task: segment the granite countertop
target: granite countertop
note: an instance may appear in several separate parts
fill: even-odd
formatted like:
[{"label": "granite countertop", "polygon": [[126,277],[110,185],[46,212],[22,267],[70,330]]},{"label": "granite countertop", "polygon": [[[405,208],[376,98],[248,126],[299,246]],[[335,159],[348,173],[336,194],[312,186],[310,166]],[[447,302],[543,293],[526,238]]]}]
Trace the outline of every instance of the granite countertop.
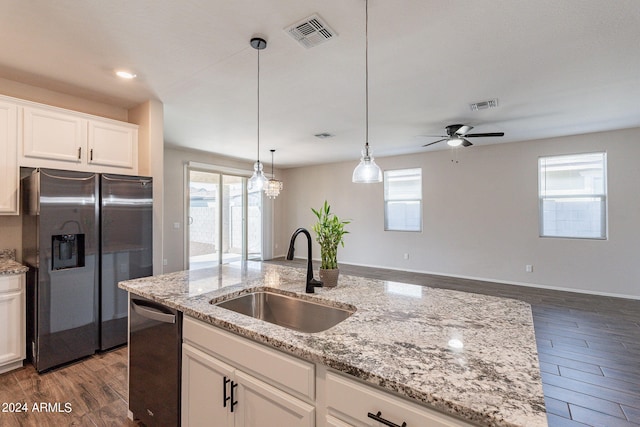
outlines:
[{"label": "granite countertop", "polygon": [[15,249],[4,249],[0,251],[0,275],[5,275],[20,274],[24,273],[28,271],[28,267],[25,266],[15,261]]},{"label": "granite countertop", "polygon": [[[349,374],[440,410],[485,426],[547,426],[531,309],[528,304],[517,300],[341,275],[336,288],[317,288],[315,294],[304,294],[305,269],[252,262],[225,265],[215,268],[173,273],[121,282],[119,287],[177,309],[188,315],[299,357]],[[312,334],[299,332],[258,320],[209,304],[265,287],[282,292],[294,292],[304,299],[317,299],[334,306],[354,306],[357,310],[352,316],[327,331]]]}]

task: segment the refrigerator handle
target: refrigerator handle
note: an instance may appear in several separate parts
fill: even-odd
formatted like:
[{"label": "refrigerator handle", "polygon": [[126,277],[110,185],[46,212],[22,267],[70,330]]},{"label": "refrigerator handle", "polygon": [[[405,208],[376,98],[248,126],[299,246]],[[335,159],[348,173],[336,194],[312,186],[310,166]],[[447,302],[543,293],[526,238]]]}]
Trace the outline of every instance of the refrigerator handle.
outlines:
[{"label": "refrigerator handle", "polygon": [[176,316],[173,314],[165,313],[158,309],[157,308],[140,305],[135,302],[133,299],[131,302],[132,309],[141,316],[154,320],[161,322],[168,323],[176,323]]}]

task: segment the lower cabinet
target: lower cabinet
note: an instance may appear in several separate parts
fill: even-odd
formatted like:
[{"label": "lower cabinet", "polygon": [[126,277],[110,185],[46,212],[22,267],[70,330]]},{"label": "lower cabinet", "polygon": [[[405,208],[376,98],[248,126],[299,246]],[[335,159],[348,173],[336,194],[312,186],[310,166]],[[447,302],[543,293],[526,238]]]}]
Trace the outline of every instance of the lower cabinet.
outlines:
[{"label": "lower cabinet", "polygon": [[0,275],[0,318],[3,324],[0,328],[0,373],[21,367],[26,354],[26,348],[25,339],[26,335],[25,320],[25,301],[24,274],[16,274],[12,275]]},{"label": "lower cabinet", "polygon": [[341,375],[329,371],[326,376],[326,425],[332,427],[362,427],[383,425],[393,427],[427,426],[432,427],[449,427],[472,426],[464,421],[411,402]]},{"label": "lower cabinet", "polygon": [[185,316],[183,324],[182,383],[182,426],[249,427],[386,427],[463,427],[472,425],[462,420],[408,400],[334,370],[302,360],[192,318]]},{"label": "lower cabinet", "polygon": [[[216,330],[210,326],[211,331],[204,330],[200,322],[185,318],[183,332],[182,379],[182,426],[249,427],[315,427],[315,410],[314,406],[297,398],[277,387],[280,383],[278,361],[287,363],[287,356],[275,354],[273,350],[263,348],[264,354],[258,352],[256,361],[262,360],[261,366],[246,366],[254,363],[245,357],[253,348],[254,343],[247,342],[244,349],[242,341],[236,341],[225,332]],[[275,378],[270,381],[270,356],[277,360],[274,366]],[[262,372],[260,379],[249,373],[258,368]],[[291,358],[291,363],[293,368],[304,362]],[[237,359],[245,363],[236,367],[231,361]],[[231,339],[234,344],[228,345],[227,339]],[[219,350],[225,354],[218,355]]]}]

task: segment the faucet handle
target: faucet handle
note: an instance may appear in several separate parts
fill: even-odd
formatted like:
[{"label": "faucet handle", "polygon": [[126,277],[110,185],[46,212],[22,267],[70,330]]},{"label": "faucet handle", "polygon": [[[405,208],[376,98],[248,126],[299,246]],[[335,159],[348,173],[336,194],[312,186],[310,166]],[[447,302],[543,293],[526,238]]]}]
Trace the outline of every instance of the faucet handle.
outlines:
[{"label": "faucet handle", "polygon": [[315,279],[316,278],[311,278],[308,282],[306,286],[306,293],[315,293],[314,288],[317,287],[321,287],[323,286],[323,282]]}]

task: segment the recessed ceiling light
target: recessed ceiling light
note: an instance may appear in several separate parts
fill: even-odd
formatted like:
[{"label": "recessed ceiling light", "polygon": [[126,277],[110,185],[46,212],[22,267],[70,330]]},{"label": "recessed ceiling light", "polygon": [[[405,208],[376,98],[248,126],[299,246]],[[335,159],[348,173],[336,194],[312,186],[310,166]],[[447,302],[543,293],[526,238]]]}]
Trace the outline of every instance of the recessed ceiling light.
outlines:
[{"label": "recessed ceiling light", "polygon": [[136,74],[126,71],[122,70],[118,70],[117,72],[116,70],[116,75],[121,78],[126,79],[132,79],[136,78]]}]

